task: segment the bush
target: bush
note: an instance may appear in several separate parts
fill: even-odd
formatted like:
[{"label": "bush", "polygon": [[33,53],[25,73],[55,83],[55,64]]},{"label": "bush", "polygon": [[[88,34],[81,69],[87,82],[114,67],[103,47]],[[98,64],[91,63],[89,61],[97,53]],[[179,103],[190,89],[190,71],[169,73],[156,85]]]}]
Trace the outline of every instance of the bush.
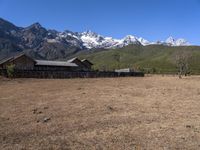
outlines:
[{"label": "bush", "polygon": [[152,74],[155,74],[157,72],[156,68],[152,68]]},{"label": "bush", "polygon": [[13,78],[14,76],[14,71],[15,65],[12,64],[7,66],[7,71],[6,69],[7,73],[7,74],[9,78]]}]

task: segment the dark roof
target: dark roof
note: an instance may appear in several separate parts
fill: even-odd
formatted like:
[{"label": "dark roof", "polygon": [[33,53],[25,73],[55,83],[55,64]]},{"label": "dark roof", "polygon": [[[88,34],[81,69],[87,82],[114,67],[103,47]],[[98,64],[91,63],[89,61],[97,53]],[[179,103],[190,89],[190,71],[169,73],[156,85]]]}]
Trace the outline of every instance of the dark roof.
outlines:
[{"label": "dark roof", "polygon": [[72,63],[75,59],[76,60],[81,61],[76,57],[74,58],[73,58],[67,61],[68,62]]},{"label": "dark roof", "polygon": [[84,59],[80,61],[85,62],[86,62],[92,65],[94,64],[92,63],[88,60],[86,59]]},{"label": "dark roof", "polygon": [[64,66],[75,67],[79,67],[74,63],[73,63],[62,61],[54,61],[40,60],[34,60],[36,61],[36,65],[45,66]]},{"label": "dark roof", "polygon": [[24,53],[20,53],[20,54],[6,58],[0,61],[0,64],[4,64],[5,62],[12,61],[20,57],[26,55],[24,56],[28,57],[34,61],[35,61],[35,60],[28,56]]},{"label": "dark roof", "polygon": [[0,61],[0,65],[8,61],[13,60],[13,57],[9,57],[9,58],[4,59]]}]

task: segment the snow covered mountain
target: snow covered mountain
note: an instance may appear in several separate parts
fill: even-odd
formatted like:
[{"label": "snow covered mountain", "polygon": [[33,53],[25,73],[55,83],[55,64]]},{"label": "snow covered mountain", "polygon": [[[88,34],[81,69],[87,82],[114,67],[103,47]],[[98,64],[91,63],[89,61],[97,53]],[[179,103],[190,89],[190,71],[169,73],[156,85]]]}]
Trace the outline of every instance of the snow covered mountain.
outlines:
[{"label": "snow covered mountain", "polygon": [[166,41],[165,43],[170,46],[186,46],[191,45],[184,39],[180,39],[182,38],[178,39],[177,40],[170,36]]},{"label": "snow covered mountain", "polygon": [[77,46],[79,45],[80,48],[85,48],[89,49],[96,48],[103,48],[107,49],[112,48],[119,48],[130,45],[131,44],[136,44],[145,46],[150,45],[157,44],[161,45],[174,46],[186,46],[191,45],[184,39],[177,39],[177,40],[172,37],[167,38],[166,41],[149,42],[149,41],[145,39],[140,37],[140,38],[137,37],[132,35],[128,35],[125,37],[121,39],[115,39],[111,37],[105,37],[89,30],[90,31],[87,31],[80,33],[68,31],[62,32],[57,32],[57,35],[53,38],[55,39],[47,39],[48,42],[61,42],[62,40],[66,40],[71,43]]},{"label": "snow covered mountain", "polygon": [[117,48],[126,46],[132,44],[141,44],[137,37],[136,37],[129,35],[125,37],[122,39],[115,39],[111,37],[104,37],[98,34],[91,31],[85,31],[87,32],[80,33],[78,37],[83,43],[84,46],[89,49],[94,48]]}]

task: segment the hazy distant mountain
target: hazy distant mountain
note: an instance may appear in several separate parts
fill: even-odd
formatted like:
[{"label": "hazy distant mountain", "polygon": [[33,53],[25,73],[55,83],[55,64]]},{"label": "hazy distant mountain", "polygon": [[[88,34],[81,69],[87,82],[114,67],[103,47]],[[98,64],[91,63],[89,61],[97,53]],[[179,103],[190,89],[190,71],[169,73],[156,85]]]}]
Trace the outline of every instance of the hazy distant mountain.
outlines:
[{"label": "hazy distant mountain", "polygon": [[38,23],[35,23],[29,26],[24,28],[15,26],[15,25],[5,20],[0,18],[0,59],[2,58],[18,52],[24,51],[37,58],[56,59],[62,59],[68,57],[73,54],[83,50],[98,49],[110,49],[121,48],[127,46],[131,44],[144,46],[156,44],[171,46],[186,46],[190,44],[186,40],[182,39],[175,40],[174,38],[170,37],[165,41],[155,42],[149,42],[148,40],[129,35],[121,39],[115,39],[111,37],[105,37],[91,31],[87,31],[81,33],[69,31],[67,30],[63,32],[59,32],[55,30],[48,30],[43,27]]}]

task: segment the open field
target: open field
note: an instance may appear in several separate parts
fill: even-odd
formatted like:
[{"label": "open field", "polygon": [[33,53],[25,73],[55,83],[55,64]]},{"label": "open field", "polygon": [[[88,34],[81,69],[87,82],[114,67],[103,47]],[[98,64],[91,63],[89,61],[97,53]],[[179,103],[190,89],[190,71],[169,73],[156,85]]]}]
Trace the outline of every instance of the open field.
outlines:
[{"label": "open field", "polygon": [[0,79],[0,149],[62,149],[84,149],[88,150],[93,149],[150,149],[154,150],[165,149],[200,149],[200,76],[193,76],[181,79],[177,77],[168,76],[164,77],[160,76],[153,76],[141,78],[116,78],[94,79],[70,79],[62,80],[58,79],[54,80],[30,79],[18,79],[12,80],[4,79]]}]

